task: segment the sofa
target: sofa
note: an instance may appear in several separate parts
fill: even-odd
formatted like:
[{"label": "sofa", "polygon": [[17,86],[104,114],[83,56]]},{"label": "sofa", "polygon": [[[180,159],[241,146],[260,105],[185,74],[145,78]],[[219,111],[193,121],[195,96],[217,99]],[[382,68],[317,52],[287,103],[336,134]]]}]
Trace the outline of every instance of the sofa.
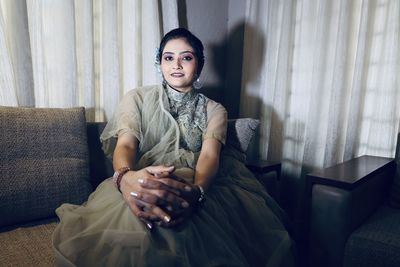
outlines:
[{"label": "sofa", "polygon": [[[54,259],[51,244],[51,237],[58,221],[54,210],[63,203],[82,204],[101,181],[112,175],[113,171],[111,163],[103,154],[99,137],[106,123],[95,123],[85,122],[85,108],[42,108],[0,107],[0,126],[1,130],[0,147],[0,266],[54,266]],[[228,131],[227,144],[224,149],[229,153],[246,161],[246,151],[252,137],[258,125],[258,121],[253,119],[238,119],[228,121]],[[263,177],[268,172],[272,172],[268,179],[276,179],[275,173],[279,173],[279,164],[272,164],[264,162],[253,162],[247,166]]]},{"label": "sofa", "polygon": [[308,177],[312,190],[311,213],[310,248],[310,266],[339,267],[343,266],[350,267],[365,266],[378,267],[382,266],[389,267],[400,266],[400,133],[398,137],[395,159],[367,155],[355,158],[337,165],[310,173]]}]

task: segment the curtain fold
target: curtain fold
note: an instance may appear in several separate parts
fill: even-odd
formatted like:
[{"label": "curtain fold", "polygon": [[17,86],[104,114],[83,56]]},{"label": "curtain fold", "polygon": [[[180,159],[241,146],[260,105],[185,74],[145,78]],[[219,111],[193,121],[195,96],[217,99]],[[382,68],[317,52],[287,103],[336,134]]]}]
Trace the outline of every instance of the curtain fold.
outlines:
[{"label": "curtain fold", "polygon": [[104,121],[110,117],[123,94],[134,87],[157,83],[159,78],[154,66],[155,50],[163,34],[167,31],[178,26],[177,2],[173,0],[168,2],[155,0],[145,1],[126,0],[122,1],[103,0],[85,1],[75,0],[51,1],[18,0],[14,1],[1,0],[0,42],[1,80],[0,105],[48,107],[62,107],[85,106],[88,121]]},{"label": "curtain fold", "polygon": [[262,144],[258,152],[262,157],[274,160],[286,159],[299,163],[299,174],[304,163],[314,167],[324,167],[363,154],[370,154],[389,157],[394,155],[394,144],[400,117],[398,105],[399,96],[400,46],[399,38],[400,15],[400,5],[398,1],[381,0],[333,1],[315,0],[311,1],[248,1],[246,21],[242,100],[241,105],[241,115],[261,118],[263,124],[261,130]]},{"label": "curtain fold", "polygon": [[399,110],[400,90],[400,2],[387,0],[350,0],[327,1],[323,0],[297,1],[256,0],[247,1],[241,107],[240,115],[261,118],[260,145],[254,148],[254,153],[271,160],[282,161],[282,173],[289,183],[286,194],[295,202],[300,203],[305,185],[304,174],[315,168],[327,167],[351,158],[365,154],[389,157],[394,157],[396,137],[399,128],[400,114]]}]

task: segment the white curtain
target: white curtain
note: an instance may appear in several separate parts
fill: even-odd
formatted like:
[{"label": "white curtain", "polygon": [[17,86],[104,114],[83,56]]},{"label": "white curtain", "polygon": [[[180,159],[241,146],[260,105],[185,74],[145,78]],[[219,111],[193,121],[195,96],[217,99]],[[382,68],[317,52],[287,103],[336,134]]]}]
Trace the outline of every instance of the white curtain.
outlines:
[{"label": "white curtain", "polygon": [[[255,152],[268,159],[282,161],[283,174],[294,183],[305,183],[301,175],[313,168],[326,167],[363,154],[390,157],[394,156],[396,136],[399,129],[400,105],[400,1],[394,0],[283,0],[247,0],[243,78],[241,104],[241,117],[257,117],[261,119],[260,142]],[[295,186],[287,194],[299,198],[299,188]]]},{"label": "white curtain", "polygon": [[0,0],[0,105],[47,107],[63,107],[84,106],[87,110],[87,120],[96,121],[107,120],[112,114],[121,97],[125,92],[138,86],[152,84],[160,81],[154,65],[155,51],[163,34],[178,26],[177,1],[137,0],[116,1],[112,0],[45,0],[41,1],[31,0]]}]

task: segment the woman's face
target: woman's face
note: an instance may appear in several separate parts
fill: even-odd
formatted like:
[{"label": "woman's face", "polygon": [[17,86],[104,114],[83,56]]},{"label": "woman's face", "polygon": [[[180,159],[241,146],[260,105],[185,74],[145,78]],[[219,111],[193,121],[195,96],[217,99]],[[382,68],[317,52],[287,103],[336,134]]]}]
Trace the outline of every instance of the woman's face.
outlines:
[{"label": "woman's face", "polygon": [[163,76],[167,83],[175,89],[182,92],[187,92],[191,90],[193,81],[197,78],[197,59],[195,56],[194,49],[187,43],[185,39],[180,38],[178,39],[173,39],[167,42],[162,52],[161,61],[161,69]]}]

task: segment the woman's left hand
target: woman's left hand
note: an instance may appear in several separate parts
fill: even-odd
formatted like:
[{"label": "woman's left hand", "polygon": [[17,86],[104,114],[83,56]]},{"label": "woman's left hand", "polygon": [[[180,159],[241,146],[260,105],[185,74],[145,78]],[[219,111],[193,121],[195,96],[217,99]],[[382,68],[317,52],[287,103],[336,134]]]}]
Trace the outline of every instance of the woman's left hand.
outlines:
[{"label": "woman's left hand", "polygon": [[[179,193],[179,197],[183,199],[189,203],[189,206],[180,208],[169,206],[163,207],[168,211],[171,216],[171,220],[169,222],[161,221],[158,225],[165,227],[172,227],[177,225],[181,223],[190,216],[196,207],[197,207],[199,198],[201,193],[200,192],[199,187],[180,178],[174,176],[173,179],[169,178],[165,178],[161,176],[159,179],[159,181],[165,184],[170,188],[176,189]],[[154,189],[155,184],[143,180],[142,187],[148,189]]]}]

